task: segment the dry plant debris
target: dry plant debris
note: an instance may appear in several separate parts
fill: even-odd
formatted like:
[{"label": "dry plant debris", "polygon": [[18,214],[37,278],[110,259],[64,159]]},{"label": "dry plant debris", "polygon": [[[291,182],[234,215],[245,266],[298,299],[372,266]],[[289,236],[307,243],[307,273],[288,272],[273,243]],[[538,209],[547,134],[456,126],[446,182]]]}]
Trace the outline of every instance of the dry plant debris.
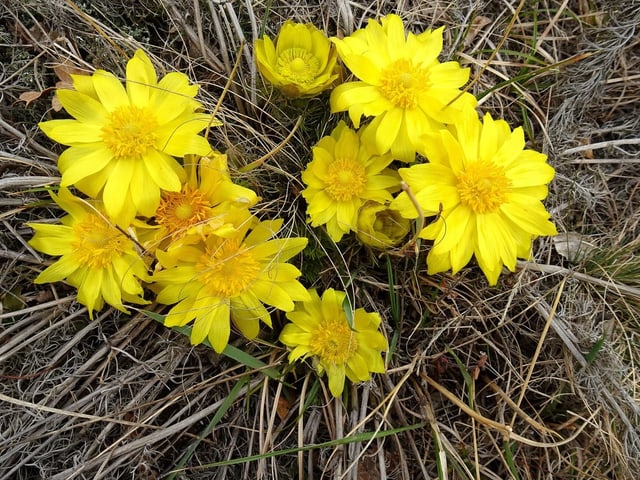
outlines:
[{"label": "dry plant debris", "polygon": [[[398,479],[633,479],[640,469],[640,89],[640,7],[637,2],[584,0],[310,2],[146,0],[44,1],[17,0],[0,4],[0,259],[0,477],[11,479],[303,478]],[[386,375],[376,374],[370,382],[346,387],[346,403],[333,399],[324,385],[300,365],[287,367],[283,383],[269,375],[286,367],[286,349],[273,347],[286,319],[274,314],[273,327],[251,342],[232,336],[232,344],[264,362],[268,370],[250,368],[203,346],[192,347],[186,336],[166,328],[142,313],[129,316],[112,309],[101,310],[90,322],[87,310],[75,302],[75,290],[62,284],[35,286],[32,281],[50,262],[27,244],[33,233],[25,224],[59,216],[43,186],[59,183],[56,161],[61,149],[36,128],[40,121],[60,117],[51,92],[72,73],[102,68],[124,78],[125,60],[142,47],[158,69],[183,71],[202,87],[198,98],[225,126],[210,132],[210,140],[227,153],[234,179],[260,193],[264,215],[285,217],[290,235],[311,238],[302,260],[302,279],[308,286],[345,288],[368,310],[381,314],[390,346]],[[479,110],[524,127],[529,145],[547,154],[556,172],[546,204],[561,235],[535,241],[533,262],[519,262],[516,274],[503,274],[492,288],[474,263],[457,274],[426,275],[423,250],[409,248],[387,258],[370,253],[351,237],[334,246],[325,234],[306,223],[300,173],[311,159],[311,146],[335,124],[323,100],[287,102],[258,75],[251,43],[264,33],[274,36],[286,19],[312,23],[323,32],[341,37],[388,13],[398,13],[412,32],[445,25],[444,56],[473,68],[470,90],[479,100]]]}]

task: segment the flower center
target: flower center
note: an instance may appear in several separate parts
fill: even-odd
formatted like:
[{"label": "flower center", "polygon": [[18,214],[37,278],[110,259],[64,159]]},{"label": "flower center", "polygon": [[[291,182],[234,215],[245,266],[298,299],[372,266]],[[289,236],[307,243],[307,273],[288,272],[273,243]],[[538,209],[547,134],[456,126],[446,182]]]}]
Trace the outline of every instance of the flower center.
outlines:
[{"label": "flower center", "polygon": [[361,163],[356,160],[349,158],[339,158],[329,165],[326,180],[326,186],[325,191],[334,201],[348,201],[355,197],[359,197],[365,188],[367,178],[365,168]]},{"label": "flower center", "polygon": [[94,269],[103,269],[112,265],[113,259],[123,255],[131,246],[129,239],[118,230],[97,214],[89,214],[81,221],[74,224],[73,227],[74,238],[72,242],[73,254],[80,265]]},{"label": "flower center", "polygon": [[507,191],[511,184],[510,180],[506,176],[503,168],[489,161],[483,161],[481,160],[467,165],[464,170],[458,177],[457,187],[460,199],[462,203],[467,205],[477,214],[481,214],[495,212],[505,200]]},{"label": "flower center", "polygon": [[165,192],[156,211],[156,219],[157,223],[166,228],[169,235],[180,235],[184,234],[192,227],[207,219],[210,211],[210,205],[202,193],[197,189],[193,189],[186,185],[181,192]]},{"label": "flower center", "polygon": [[277,61],[277,70],[279,74],[295,83],[304,84],[311,83],[317,76],[320,66],[320,61],[310,51],[300,48],[291,48],[282,52]]},{"label": "flower center", "polygon": [[140,159],[150,149],[154,148],[157,140],[156,132],[158,125],[156,117],[149,109],[132,106],[123,106],[109,114],[107,123],[102,129],[104,143],[113,153],[116,158]]},{"label": "flower center", "polygon": [[429,75],[427,69],[415,66],[410,60],[404,59],[399,59],[392,63],[382,71],[379,89],[383,96],[397,107],[403,109],[412,109],[418,106],[419,94],[429,87]]},{"label": "flower center", "polygon": [[256,259],[250,250],[245,247],[239,239],[220,239],[216,244],[208,246],[195,267],[199,274],[199,280],[204,286],[207,292],[215,297],[224,298],[234,297],[245,291],[258,277],[261,272],[261,265]]},{"label": "flower center", "polygon": [[310,353],[319,357],[323,362],[337,364],[344,364],[354,355],[358,348],[357,333],[350,329],[344,317],[325,319],[313,333],[310,343]]}]

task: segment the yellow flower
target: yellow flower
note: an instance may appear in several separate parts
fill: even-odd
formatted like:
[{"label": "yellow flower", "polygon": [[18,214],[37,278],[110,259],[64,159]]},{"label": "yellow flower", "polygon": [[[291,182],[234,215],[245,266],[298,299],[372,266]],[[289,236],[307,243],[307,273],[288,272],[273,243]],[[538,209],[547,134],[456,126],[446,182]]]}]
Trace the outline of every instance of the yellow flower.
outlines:
[{"label": "yellow flower", "polygon": [[227,345],[230,335],[230,319],[246,338],[254,339],[259,331],[259,319],[271,327],[270,315],[263,303],[284,311],[293,310],[295,300],[308,300],[308,292],[297,280],[301,273],[295,266],[285,262],[303,250],[307,243],[307,238],[285,238],[271,239],[281,227],[282,220],[260,222],[246,222],[233,237],[225,238],[212,233],[204,241],[197,244],[181,245],[166,252],[158,251],[157,258],[164,269],[152,276],[159,289],[157,301],[163,304],[174,304],[165,319],[166,326],[183,326],[195,319],[191,337],[192,344],[201,344],[206,337],[217,352],[222,352]]},{"label": "yellow flower", "polygon": [[459,88],[465,84],[469,77],[469,69],[464,69],[455,61],[440,63],[438,59],[442,49],[443,37],[443,28],[415,35],[411,33],[406,34],[401,18],[392,13],[381,19],[381,24],[371,19],[366,27],[343,39],[331,38],[334,43],[343,62],[360,81],[342,83],[333,90],[330,99],[332,112],[348,111],[354,126],[359,129],[361,115],[377,117],[367,127],[363,139],[377,155],[391,150],[394,158],[407,162],[413,162],[422,135],[432,130],[442,128],[443,123],[454,123],[463,110],[475,108],[477,102],[474,96],[468,93],[460,94]]},{"label": "yellow flower", "polygon": [[336,242],[340,240],[344,234],[356,229],[358,210],[367,199],[384,204],[392,199],[389,189],[399,186],[399,179],[384,169],[392,162],[391,155],[372,156],[361,142],[360,137],[342,121],[329,135],[323,137],[313,149],[313,159],[302,173],[302,180],[308,186],[301,193],[308,203],[307,213],[310,217],[312,226],[326,225],[329,236]]},{"label": "yellow flower", "polygon": [[366,381],[370,379],[370,372],[385,373],[385,366],[380,353],[387,350],[387,342],[383,334],[378,331],[381,321],[379,314],[366,312],[363,308],[357,308],[353,314],[354,330],[350,328],[343,306],[346,296],[344,292],[329,289],[325,291],[321,300],[315,289],[310,289],[311,300],[297,304],[295,310],[286,314],[287,318],[292,322],[285,326],[280,336],[280,341],[292,349],[289,355],[289,363],[308,356],[313,358],[314,366],[321,375],[326,371],[329,381],[329,389],[336,398],[342,394],[346,377],[353,382]]},{"label": "yellow flower", "polygon": [[186,75],[176,72],[169,73],[159,81],[150,59],[139,49],[126,66],[126,90],[119,79],[109,72],[97,69],[92,76],[73,76],[75,90],[58,90],[57,95],[62,105],[74,119],[53,120],[40,123],[40,127],[51,139],[70,147],[59,156],[58,167],[62,174],[61,186],[74,186],[94,199],[102,196],[106,212],[111,220],[123,228],[127,227],[136,215],[153,216],[160,201],[160,190],[180,191],[184,177],[184,170],[173,157],[181,157],[188,153],[204,155],[211,151],[207,140],[197,134],[209,124],[210,116],[194,112],[202,107],[194,98],[198,89],[198,85],[190,85]]},{"label": "yellow flower", "polygon": [[257,64],[262,76],[272,84],[282,90],[284,94],[290,97],[309,96],[314,96],[332,87],[338,78],[340,71],[336,64],[337,54],[327,37],[319,30],[311,24],[301,24],[288,20],[282,27],[275,44],[266,34],[262,39],[256,40],[254,45]]},{"label": "yellow flower", "polygon": [[399,243],[407,234],[410,228],[410,223],[407,219],[403,218],[397,210],[390,208],[386,205],[374,202],[368,202],[358,211],[357,231],[356,233],[357,237],[362,243],[378,249],[387,249]]},{"label": "yellow flower", "polygon": [[[425,215],[439,214],[437,220],[420,231],[420,237],[435,241],[427,257],[428,273],[432,274],[452,269],[454,274],[467,264],[473,254],[491,285],[496,284],[503,265],[514,272],[517,257],[529,258],[532,239],[537,235],[557,235],[556,227],[549,220],[549,215],[541,201],[548,195],[547,185],[554,176],[554,169],[546,163],[546,155],[525,148],[523,129],[519,127],[512,131],[504,120],[494,120],[487,112],[482,123],[474,113],[454,128],[429,135],[424,140],[421,151],[430,162],[399,170],[400,175],[409,186]],[[407,194],[403,192],[390,205],[397,209],[407,218],[416,218],[418,214]]]},{"label": "yellow flower", "polygon": [[128,313],[123,305],[123,301],[139,304],[149,303],[143,299],[143,289],[139,282],[148,280],[147,267],[136,251],[134,243],[118,229],[107,221],[101,208],[75,197],[66,188],[61,187],[58,195],[51,193],[53,200],[69,214],[61,219],[62,225],[27,223],[36,233],[28,243],[37,250],[52,256],[61,256],[58,260],[39,274],[34,283],[49,283],[65,280],[78,289],[77,300],[87,307],[91,318],[93,318],[93,311],[102,309],[104,302],[120,310]]},{"label": "yellow flower", "polygon": [[189,154],[185,156],[185,168],[187,179],[179,192],[164,192],[155,214],[156,227],[154,231],[153,239],[155,244],[166,247],[167,242],[180,240],[184,243],[195,243],[211,231],[223,236],[225,231],[232,236],[239,225],[250,218],[248,210],[259,199],[253,190],[233,183],[229,174],[226,155],[215,151],[206,157]]}]

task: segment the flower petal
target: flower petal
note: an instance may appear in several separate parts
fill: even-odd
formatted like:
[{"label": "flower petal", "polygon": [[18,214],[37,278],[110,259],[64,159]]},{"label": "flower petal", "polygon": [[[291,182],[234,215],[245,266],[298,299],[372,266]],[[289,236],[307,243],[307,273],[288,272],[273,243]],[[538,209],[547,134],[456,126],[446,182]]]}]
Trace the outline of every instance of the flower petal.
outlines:
[{"label": "flower petal", "polygon": [[37,284],[58,282],[65,279],[75,271],[81,267],[70,255],[65,255],[41,272],[33,282]]},{"label": "flower petal", "polygon": [[345,365],[343,364],[335,365],[337,364],[329,364],[323,366],[325,367],[329,382],[329,389],[334,397],[339,398],[342,394],[344,388],[345,380]]},{"label": "flower petal", "polygon": [[148,105],[152,91],[150,87],[154,87],[157,82],[157,76],[154,68],[149,58],[142,50],[138,49],[127,64],[126,71],[126,89],[131,104],[140,107],[145,107]]},{"label": "flower petal", "polygon": [[209,319],[208,321],[209,325],[208,336],[209,341],[216,352],[221,353],[228,343],[230,335],[230,308],[228,302],[223,301],[216,305],[208,315]]},{"label": "flower petal", "polygon": [[101,103],[89,96],[78,91],[65,89],[61,89],[55,92],[60,102],[67,112],[77,120],[82,123],[86,123],[99,125],[103,125],[107,118],[107,112]]},{"label": "flower petal", "polygon": [[124,106],[129,105],[129,98],[120,80],[111,73],[103,70],[96,70],[93,75],[94,86],[101,104],[103,105],[107,112],[112,112]]}]

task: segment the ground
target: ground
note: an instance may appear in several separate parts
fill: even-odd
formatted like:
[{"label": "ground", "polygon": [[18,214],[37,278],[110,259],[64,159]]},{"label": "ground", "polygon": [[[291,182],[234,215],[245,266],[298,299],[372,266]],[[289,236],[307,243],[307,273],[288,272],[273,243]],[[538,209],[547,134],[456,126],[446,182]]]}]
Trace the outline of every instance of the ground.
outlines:
[{"label": "ground", "polygon": [[[255,2],[164,0],[66,1],[16,0],[0,5],[0,218],[4,227],[0,233],[0,477],[10,479],[302,478],[395,479],[634,479],[640,467],[640,137],[640,7],[637,2],[576,0],[502,1]],[[286,319],[274,312],[272,326],[251,343],[234,334],[231,343],[285,375],[283,383],[205,346],[192,347],[185,336],[142,314],[103,309],[92,322],[67,284],[33,285],[33,279],[51,260],[26,244],[33,234],[26,222],[51,222],[60,215],[43,187],[59,182],[56,159],[62,149],[37,129],[38,121],[65,117],[51,105],[61,68],[106,69],[123,78],[126,59],[138,47],[147,51],[158,69],[183,71],[202,88],[198,98],[212,111],[216,106],[225,127],[212,131],[211,143],[228,154],[234,180],[259,192],[261,215],[285,217],[290,234],[310,236],[310,244],[299,259],[305,286],[349,288],[364,308],[380,312],[391,348],[386,356],[387,374],[375,374],[371,382],[348,386],[344,400],[334,400],[306,363],[288,368],[285,349],[274,342]],[[338,121],[328,110],[326,97],[288,102],[262,81],[254,65],[252,43],[263,31],[273,37],[286,19],[312,23],[330,35],[344,35],[389,12],[398,13],[412,32],[446,25],[443,58],[458,60],[473,71],[470,91],[480,99],[479,110],[524,127],[529,146],[546,154],[556,173],[545,203],[560,234],[535,240],[531,257],[491,288],[474,261],[457,274],[427,275],[424,259],[429,247],[381,256],[348,238],[336,245],[306,222],[300,172],[311,158],[311,146]],[[262,166],[244,174],[238,169],[269,154]],[[302,122],[285,143],[300,116]]]}]

